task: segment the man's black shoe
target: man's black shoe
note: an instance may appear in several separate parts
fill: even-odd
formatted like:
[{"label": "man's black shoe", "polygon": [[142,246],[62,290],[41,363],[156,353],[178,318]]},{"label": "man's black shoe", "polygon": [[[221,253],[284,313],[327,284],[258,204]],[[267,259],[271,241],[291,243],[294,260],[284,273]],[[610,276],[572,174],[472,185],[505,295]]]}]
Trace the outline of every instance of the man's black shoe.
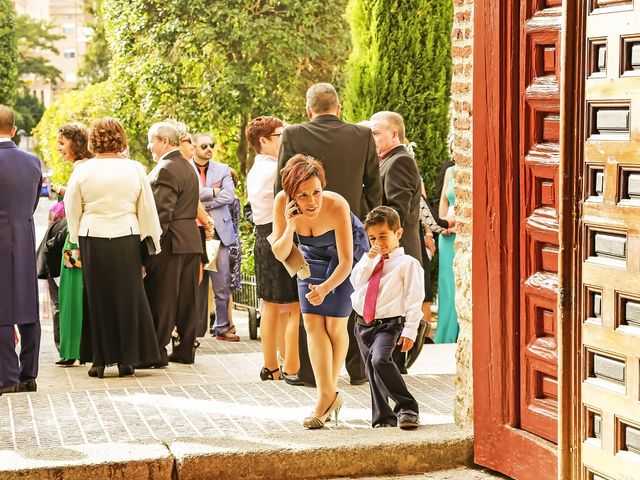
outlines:
[{"label": "man's black shoe", "polygon": [[20,392],[36,392],[37,390],[37,384],[35,379],[32,379],[27,381],[20,384],[18,388],[19,393]]},{"label": "man's black shoe", "polygon": [[416,429],[419,425],[419,419],[418,415],[411,413],[406,412],[400,414],[398,421],[399,427],[402,429]]},{"label": "man's black shoe", "polygon": [[361,378],[351,378],[350,380],[350,384],[355,386],[359,386],[364,384],[368,382],[368,379],[365,377]]},{"label": "man's black shoe", "polygon": [[391,427],[393,428],[394,426],[387,423],[381,423],[374,425],[373,429],[374,428],[382,428]]},{"label": "man's black shoe", "polygon": [[19,391],[19,386],[17,385],[11,385],[13,386],[1,387],[0,388],[0,397],[2,394],[9,393],[14,393]]}]

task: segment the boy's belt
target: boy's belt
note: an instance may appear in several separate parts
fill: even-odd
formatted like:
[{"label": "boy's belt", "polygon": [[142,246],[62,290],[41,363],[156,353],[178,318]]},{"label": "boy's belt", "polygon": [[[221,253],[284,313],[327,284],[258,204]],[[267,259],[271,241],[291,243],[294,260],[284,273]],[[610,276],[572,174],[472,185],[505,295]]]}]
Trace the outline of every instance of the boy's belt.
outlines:
[{"label": "boy's belt", "polygon": [[388,317],[390,318],[375,319],[370,323],[367,324],[362,316],[356,313],[355,315],[356,323],[362,326],[369,327],[378,326],[383,324],[400,325],[404,323],[405,318],[404,316]]}]

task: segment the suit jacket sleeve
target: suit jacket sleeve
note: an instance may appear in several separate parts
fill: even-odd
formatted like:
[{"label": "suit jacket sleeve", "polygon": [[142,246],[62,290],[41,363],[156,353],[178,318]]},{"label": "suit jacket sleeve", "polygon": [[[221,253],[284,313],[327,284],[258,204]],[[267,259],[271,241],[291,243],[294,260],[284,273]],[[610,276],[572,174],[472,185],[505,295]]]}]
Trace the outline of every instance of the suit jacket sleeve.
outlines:
[{"label": "suit jacket sleeve", "polygon": [[373,136],[369,134],[369,142],[363,180],[365,198],[369,211],[378,206],[382,205],[382,186],[380,176],[380,169]]},{"label": "suit jacket sleeve", "polygon": [[65,215],[67,220],[68,230],[70,242],[78,244],[79,238],[78,239],[79,234],[80,220],[83,213],[83,204],[79,179],[78,180],[79,170],[85,165],[82,165],[73,171],[66,188],[64,197]]},{"label": "suit jacket sleeve", "polygon": [[208,187],[204,187],[200,189],[199,197],[205,208],[208,210],[233,203],[235,196],[235,187],[228,167],[226,167],[223,174],[220,187],[220,192],[214,196],[213,192],[213,188]]},{"label": "suit jacket sleeve", "polygon": [[277,172],[275,178],[274,191],[274,195],[282,190],[282,181],[280,173],[281,169],[285,166],[288,160],[298,152],[294,152],[290,137],[290,129],[285,128],[282,135],[281,140],[281,144],[278,157],[278,163]]},{"label": "suit jacket sleeve", "polygon": [[169,226],[173,219],[173,215],[178,196],[177,181],[176,177],[165,168],[159,168],[156,179],[151,182],[151,186],[162,231],[163,237],[167,233]]},{"label": "suit jacket sleeve", "polygon": [[409,156],[403,155],[395,159],[389,169],[386,175],[384,185],[384,191],[388,206],[396,210],[399,214],[401,225],[404,227],[409,216],[409,210],[412,198],[415,188],[416,179],[419,175],[415,161]]}]

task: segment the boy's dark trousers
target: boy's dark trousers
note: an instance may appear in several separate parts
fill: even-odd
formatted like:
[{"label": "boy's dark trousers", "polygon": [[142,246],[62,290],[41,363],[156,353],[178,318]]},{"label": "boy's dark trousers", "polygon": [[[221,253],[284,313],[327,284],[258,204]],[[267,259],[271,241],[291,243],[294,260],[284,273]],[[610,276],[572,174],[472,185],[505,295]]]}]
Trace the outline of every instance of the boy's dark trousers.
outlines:
[{"label": "boy's dark trousers", "polygon": [[[409,392],[402,376],[396,364],[392,359],[392,355],[403,328],[402,323],[396,322],[381,323],[377,319],[370,325],[363,325],[362,317],[358,316],[355,328],[356,337],[364,360],[366,373],[369,380],[372,399],[372,426],[383,424],[397,426],[398,416],[402,413],[410,413],[418,415],[418,405],[416,400]],[[395,403],[395,407],[391,409],[389,402],[390,397]]]}]

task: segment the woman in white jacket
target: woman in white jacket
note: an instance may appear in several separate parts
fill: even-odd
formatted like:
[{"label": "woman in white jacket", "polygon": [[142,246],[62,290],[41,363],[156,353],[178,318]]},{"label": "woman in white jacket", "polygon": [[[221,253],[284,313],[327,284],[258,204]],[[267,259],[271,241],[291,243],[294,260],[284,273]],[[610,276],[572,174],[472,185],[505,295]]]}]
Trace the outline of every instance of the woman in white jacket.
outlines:
[{"label": "woman in white jacket", "polygon": [[103,378],[105,366],[117,364],[119,376],[133,375],[135,364],[159,362],[160,358],[152,316],[143,287],[141,247],[151,254],[159,252],[161,229],[152,192],[143,165],[121,154],[127,150],[127,137],[121,124],[115,119],[106,117],[93,122],[90,128],[89,147],[96,156],[74,169],[65,194],[65,204],[70,241],[79,243],[87,307],[81,343],[81,361],[92,361],[93,365],[89,371],[89,376]]}]

